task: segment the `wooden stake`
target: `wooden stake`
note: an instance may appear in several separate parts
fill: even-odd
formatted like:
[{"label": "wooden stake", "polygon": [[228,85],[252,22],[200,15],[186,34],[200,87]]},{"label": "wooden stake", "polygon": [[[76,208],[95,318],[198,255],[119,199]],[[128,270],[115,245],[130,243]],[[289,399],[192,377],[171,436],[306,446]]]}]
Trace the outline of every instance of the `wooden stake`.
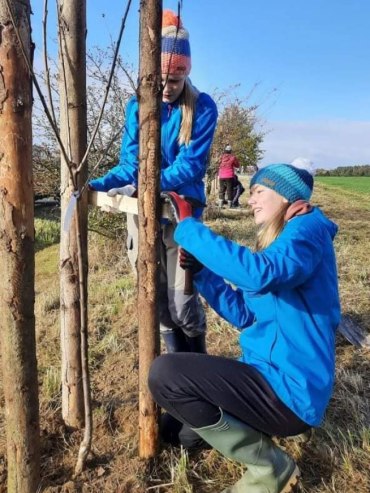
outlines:
[{"label": "wooden stake", "polygon": [[[83,386],[81,348],[81,333],[87,333],[87,314],[86,307],[81,307],[81,282],[83,282],[83,298],[87,299],[87,198],[85,193],[78,201],[79,219],[75,210],[71,218],[70,227],[66,232],[62,227],[60,246],[60,274],[62,377],[62,413],[64,421],[69,427],[80,429],[85,425],[85,408]],[[61,163],[61,214],[63,221],[72,194],[87,180],[87,165],[77,175],[76,170],[86,151],[87,143],[86,102],[86,0],[60,0],[58,3],[59,37],[60,105],[60,128],[61,138],[68,155],[69,163],[62,154]],[[82,254],[82,262],[78,259]]]},{"label": "wooden stake", "polygon": [[161,155],[160,138],[161,126],[160,122],[161,100],[161,32],[162,0],[142,0],[140,12],[140,42],[139,99],[139,136],[140,160],[138,189],[139,193],[139,244],[138,269],[139,366],[139,455],[143,458],[151,458],[157,453],[158,443],[158,409],[152,398],[148,388],[148,373],[152,362],[159,352],[158,282],[159,274],[159,241],[160,225],[159,182]]},{"label": "wooden stake", "polygon": [[[96,206],[107,212],[117,213],[122,212],[128,213],[136,215],[138,214],[138,200],[139,199],[121,195],[117,195],[113,197],[108,196],[107,193],[103,192],[90,191],[88,194],[88,199],[89,205]],[[160,209],[162,218],[168,218],[168,204],[162,204]]]},{"label": "wooden stake", "polygon": [[24,56],[31,60],[30,5],[29,0],[15,1],[0,0],[0,211],[0,342],[2,357],[7,445],[7,493],[34,493],[38,490],[40,477],[39,430],[39,412],[35,331],[34,304],[35,293],[34,286],[35,263],[34,252],[34,218],[32,172],[32,131],[31,122],[32,106],[31,77]]}]

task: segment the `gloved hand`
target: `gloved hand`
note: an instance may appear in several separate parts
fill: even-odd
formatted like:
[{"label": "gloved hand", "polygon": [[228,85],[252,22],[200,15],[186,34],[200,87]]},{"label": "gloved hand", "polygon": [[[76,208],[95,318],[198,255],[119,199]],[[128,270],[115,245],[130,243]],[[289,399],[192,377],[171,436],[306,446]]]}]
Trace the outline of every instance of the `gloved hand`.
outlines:
[{"label": "gloved hand", "polygon": [[108,191],[107,194],[109,197],[113,197],[117,195],[122,195],[130,197],[137,197],[137,189],[132,185],[128,185],[121,187],[117,188],[113,188]]},{"label": "gloved hand", "polygon": [[196,274],[197,273],[204,267],[202,263],[197,260],[194,256],[187,251],[181,248],[180,251],[179,263],[181,268],[185,270],[188,270],[192,272],[192,274]]},{"label": "gloved hand", "polygon": [[175,192],[162,192],[160,197],[166,201],[169,205],[169,219],[172,223],[176,224],[186,218],[192,216],[192,205]]}]

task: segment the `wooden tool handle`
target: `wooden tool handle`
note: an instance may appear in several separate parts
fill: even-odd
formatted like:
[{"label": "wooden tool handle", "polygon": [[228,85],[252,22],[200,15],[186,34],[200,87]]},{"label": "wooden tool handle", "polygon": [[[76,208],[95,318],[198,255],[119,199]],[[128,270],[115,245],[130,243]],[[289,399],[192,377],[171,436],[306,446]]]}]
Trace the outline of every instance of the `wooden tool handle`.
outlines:
[{"label": "wooden tool handle", "polygon": [[185,281],[184,294],[187,295],[191,295],[194,293],[193,282],[193,277],[192,272],[188,269],[186,269],[185,272]]}]

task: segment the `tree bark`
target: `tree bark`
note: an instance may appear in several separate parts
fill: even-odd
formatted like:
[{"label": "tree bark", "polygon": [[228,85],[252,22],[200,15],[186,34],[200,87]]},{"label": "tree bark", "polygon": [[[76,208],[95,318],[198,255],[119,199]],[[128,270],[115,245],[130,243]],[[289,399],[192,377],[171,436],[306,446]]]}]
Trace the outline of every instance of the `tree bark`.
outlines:
[{"label": "tree bark", "polygon": [[[59,37],[60,91],[60,128],[62,140],[69,154],[72,170],[76,170],[85,153],[87,144],[86,113],[86,0],[59,0]],[[61,272],[60,285],[62,373],[62,414],[66,425],[78,429],[84,426],[84,409],[80,331],[82,325],[87,327],[87,313],[86,308],[81,312],[79,287],[81,276],[78,267],[78,234],[76,226],[77,214],[74,212],[68,232],[61,230],[60,257],[60,266]],[[66,162],[62,156],[61,165],[61,215],[63,220],[72,194],[87,180],[87,163],[78,175],[72,178]],[[83,278],[87,281],[87,194],[79,200],[79,213],[81,240],[81,250],[83,261]],[[85,300],[87,300],[86,282],[83,288]]]},{"label": "tree bark", "polygon": [[159,219],[160,210],[159,197],[159,184],[161,153],[160,141],[161,125],[161,30],[162,0],[147,0],[141,1],[140,20],[140,59],[139,82],[139,144],[140,148],[139,189],[139,245],[138,268],[139,367],[139,453],[141,458],[150,458],[156,454],[158,446],[158,409],[151,396],[147,384],[150,365],[159,352],[158,284],[159,270],[159,234],[160,230]]},{"label": "tree bark", "polygon": [[[5,0],[0,0],[0,269],[0,327],[7,442],[8,481],[7,492],[12,493],[36,493],[40,478],[39,435],[39,412],[35,334],[34,301],[35,294],[34,287],[35,264],[34,259],[34,222],[32,168],[32,129],[31,125],[32,103],[32,83]],[[10,4],[27,58],[31,59],[30,16],[30,2],[12,0]]]}]

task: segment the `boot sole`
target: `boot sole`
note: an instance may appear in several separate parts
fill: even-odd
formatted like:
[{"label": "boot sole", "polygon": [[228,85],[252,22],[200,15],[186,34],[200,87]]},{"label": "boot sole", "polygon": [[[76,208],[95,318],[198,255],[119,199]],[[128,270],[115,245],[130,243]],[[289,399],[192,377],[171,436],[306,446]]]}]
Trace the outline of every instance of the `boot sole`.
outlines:
[{"label": "boot sole", "polygon": [[296,465],[294,470],[287,483],[284,487],[280,492],[281,493],[292,493],[296,491],[296,487],[299,481],[301,473],[297,465]]}]

